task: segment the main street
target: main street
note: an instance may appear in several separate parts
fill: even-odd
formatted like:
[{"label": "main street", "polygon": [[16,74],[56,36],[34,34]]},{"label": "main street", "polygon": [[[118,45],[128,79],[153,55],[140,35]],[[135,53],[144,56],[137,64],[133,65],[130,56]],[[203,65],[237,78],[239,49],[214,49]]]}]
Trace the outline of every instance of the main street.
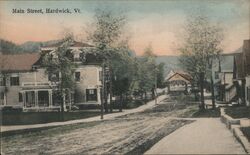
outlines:
[{"label": "main street", "polygon": [[[101,121],[94,120],[87,122],[83,122],[78,124],[64,125],[50,129],[40,131],[14,135],[2,138],[2,152],[5,154],[14,154],[18,152],[20,154],[38,154],[42,153],[49,154],[120,154],[133,153],[142,154],[149,150],[152,147],[149,153],[168,153],[166,152],[161,152],[168,150],[170,144],[161,141],[157,143],[160,139],[164,140],[169,135],[173,143],[173,138],[177,144],[181,142],[183,138],[180,133],[178,138],[171,135],[173,134],[181,132],[185,130],[186,126],[192,125],[197,118],[182,118],[191,116],[192,113],[197,110],[197,105],[190,105],[188,106],[171,99],[167,98],[155,106],[149,106],[145,109],[140,107],[132,112],[112,118]],[[228,132],[226,128],[220,127],[215,132],[223,133],[225,131],[229,139],[227,139],[230,143],[223,143],[223,141],[216,141],[217,139],[213,142],[219,146],[217,147],[231,147],[233,148],[238,147],[238,153],[244,153],[244,151],[238,143],[233,137],[233,135]],[[190,145],[194,144],[195,145],[199,139],[196,138],[194,143],[190,141]],[[203,126],[196,125],[196,132]],[[207,143],[212,142],[211,139],[207,139]],[[203,146],[209,148],[208,144]],[[200,150],[198,146],[196,150]],[[201,140],[206,141],[206,138]],[[166,148],[164,150],[160,147]],[[190,129],[189,132],[193,132]],[[210,131],[209,134],[213,134]],[[191,141],[192,137],[189,138]],[[184,143],[183,146],[185,148]]]}]

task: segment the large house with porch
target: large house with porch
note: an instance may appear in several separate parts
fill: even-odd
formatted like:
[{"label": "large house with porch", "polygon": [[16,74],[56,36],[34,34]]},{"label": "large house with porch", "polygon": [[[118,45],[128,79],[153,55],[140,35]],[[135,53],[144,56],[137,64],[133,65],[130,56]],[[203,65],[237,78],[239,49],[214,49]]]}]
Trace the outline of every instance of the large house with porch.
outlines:
[{"label": "large house with porch", "polygon": [[[60,45],[60,43],[56,43],[45,47],[41,47],[40,53],[30,53],[7,55],[0,54],[0,69],[1,73],[0,82],[0,103],[1,107],[6,107],[21,108],[25,111],[47,111],[51,110],[60,109],[60,104],[56,92],[54,88],[54,84],[51,80],[52,75],[48,75],[45,69],[41,63],[44,55],[48,54],[52,54]],[[65,97],[65,109],[71,105],[94,104],[100,104],[101,102],[100,92],[101,88],[101,75],[102,69],[100,65],[95,61],[89,61],[88,55],[92,55],[85,52],[94,47],[88,44],[79,42],[73,41],[68,48],[71,53],[72,53],[73,57],[72,61],[77,64],[77,68],[75,68],[74,78],[75,80],[75,91],[69,92]]]},{"label": "large house with porch", "polygon": [[234,56],[238,54],[239,53],[232,53],[228,54],[222,54],[220,59],[215,59],[212,68],[212,75],[214,83],[214,90],[217,103],[229,103],[236,99],[237,97],[237,90],[236,86],[233,82],[233,76],[234,60]]},{"label": "large house with porch", "polygon": [[242,48],[242,52],[237,55],[235,55],[234,60],[234,81],[235,83],[238,87],[237,91],[239,100],[240,102],[249,106],[250,106],[250,40],[244,40]]}]

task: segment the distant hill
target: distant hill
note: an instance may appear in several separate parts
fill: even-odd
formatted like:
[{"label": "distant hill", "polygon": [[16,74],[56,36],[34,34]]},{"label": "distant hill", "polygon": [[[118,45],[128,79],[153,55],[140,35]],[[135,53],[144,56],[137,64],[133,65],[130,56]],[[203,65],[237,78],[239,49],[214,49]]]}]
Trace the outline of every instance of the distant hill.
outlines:
[{"label": "distant hill", "polygon": [[179,60],[178,62],[179,56],[157,56],[156,61],[157,64],[163,63],[165,64],[164,71],[165,69],[164,73],[165,77],[171,70],[178,70],[182,68],[179,65]]},{"label": "distant hill", "polygon": [[42,43],[43,42],[35,42],[29,41],[27,42],[26,42],[20,45],[19,46],[25,50],[27,52],[38,52],[40,47]]},{"label": "distant hill", "polygon": [[[156,59],[157,64],[164,63],[165,63],[164,72],[165,77],[171,70],[182,70],[181,66],[179,64],[179,56],[158,56]],[[224,54],[226,55],[222,55],[221,62],[221,69],[224,71],[231,71],[233,70],[233,66],[234,58],[232,54]],[[242,50],[240,49],[236,50],[238,51]]]},{"label": "distant hill", "polygon": [[5,39],[0,39],[0,52],[4,54],[9,54],[26,53],[39,52],[40,47],[42,46],[46,46],[52,44],[53,44],[59,41],[60,40],[54,40],[43,42],[39,42],[29,41],[22,44],[18,45],[10,41],[4,40]]},{"label": "distant hill", "polygon": [[38,42],[29,41],[22,44],[19,46],[22,47],[25,51],[30,52],[38,52],[41,46],[45,46],[53,44],[59,42],[59,40],[50,40],[52,41]]},{"label": "distant hill", "polygon": [[1,39],[0,40],[0,52],[4,54],[12,54],[25,52],[25,50],[21,47],[10,41],[5,40]]}]

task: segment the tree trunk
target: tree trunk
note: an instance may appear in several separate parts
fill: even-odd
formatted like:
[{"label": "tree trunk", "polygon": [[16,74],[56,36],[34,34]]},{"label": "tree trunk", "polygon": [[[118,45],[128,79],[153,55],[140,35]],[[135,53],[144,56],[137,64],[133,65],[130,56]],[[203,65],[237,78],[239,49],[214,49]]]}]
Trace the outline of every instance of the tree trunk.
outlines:
[{"label": "tree trunk", "polygon": [[113,110],[113,103],[112,98],[113,94],[112,93],[112,80],[110,80],[110,91],[109,89],[110,97],[110,111],[112,114]]},{"label": "tree trunk", "polygon": [[61,97],[60,95],[61,100],[60,98],[61,102],[61,112],[60,113],[61,121],[64,121],[64,108],[65,100],[65,96],[63,93]]},{"label": "tree trunk", "polygon": [[151,94],[153,100],[154,98],[155,100],[155,92],[153,91],[155,91],[153,87],[151,90],[152,96]]},{"label": "tree trunk", "polygon": [[107,102],[108,98],[107,89],[107,84],[105,81],[104,88],[104,105],[105,113],[108,113],[108,100]]},{"label": "tree trunk", "polygon": [[210,78],[212,79],[210,79],[211,83],[211,96],[212,104],[212,108],[215,109],[215,102],[214,89],[214,84],[213,77],[212,74]]},{"label": "tree trunk", "polygon": [[123,100],[123,96],[124,95],[120,94],[120,99],[119,112],[122,112]]},{"label": "tree trunk", "polygon": [[199,78],[200,82],[200,90],[201,96],[200,97],[201,101],[200,106],[200,110],[204,110],[205,109],[204,96],[204,74],[202,71],[200,74],[200,78],[199,76],[200,80]]},{"label": "tree trunk", "polygon": [[242,105],[246,105],[246,97],[245,99],[246,96],[245,91],[246,81],[244,78],[242,81]]}]

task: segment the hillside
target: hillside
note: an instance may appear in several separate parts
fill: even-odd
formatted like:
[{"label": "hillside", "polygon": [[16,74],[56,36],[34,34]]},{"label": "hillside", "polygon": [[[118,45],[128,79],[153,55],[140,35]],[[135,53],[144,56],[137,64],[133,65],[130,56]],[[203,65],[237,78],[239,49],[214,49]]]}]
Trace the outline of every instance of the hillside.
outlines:
[{"label": "hillside", "polygon": [[170,70],[175,70],[179,69],[177,70],[181,69],[179,65],[179,61],[178,60],[179,56],[158,56],[156,59],[157,64],[162,63],[166,64],[165,65],[164,70],[165,68],[164,75],[166,76]]},{"label": "hillside", "polygon": [[0,52],[4,54],[12,54],[25,52],[25,50],[21,47],[12,42],[6,40],[0,39],[0,46],[1,44],[0,48]]},{"label": "hillside", "polygon": [[18,45],[10,41],[4,40],[5,39],[0,39],[0,52],[2,52],[4,54],[10,54],[23,53],[27,53],[38,52],[40,47],[43,46],[49,45],[54,43],[58,42],[58,40],[54,40],[43,42],[39,42],[29,41],[22,44]]}]

